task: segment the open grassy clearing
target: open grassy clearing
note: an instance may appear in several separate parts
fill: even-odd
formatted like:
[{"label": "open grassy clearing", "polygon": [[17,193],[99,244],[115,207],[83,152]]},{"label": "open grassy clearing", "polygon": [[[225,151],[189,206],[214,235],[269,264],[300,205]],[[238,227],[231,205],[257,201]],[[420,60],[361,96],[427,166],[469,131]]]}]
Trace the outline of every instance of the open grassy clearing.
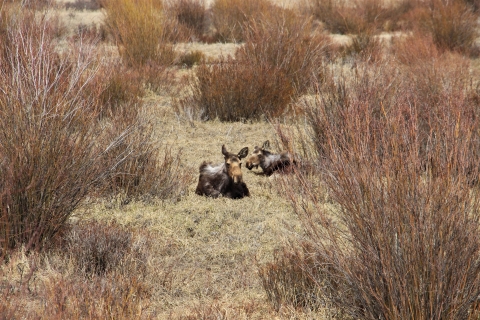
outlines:
[{"label": "open grassy clearing", "polygon": [[[161,274],[165,267],[174,268],[167,287],[161,284],[162,278],[150,280],[163,289],[156,290],[151,302],[151,311],[159,318],[180,318],[196,313],[194,319],[210,312],[217,316],[223,315],[228,319],[266,319],[280,317],[283,311],[286,317],[323,317],[323,312],[313,315],[304,314],[299,310],[282,310],[278,315],[269,304],[257,273],[257,263],[262,264],[272,259],[274,250],[279,249],[286,241],[298,238],[302,233],[300,223],[287,200],[278,191],[277,180],[283,178],[276,175],[266,177],[256,174],[260,170],[249,171],[243,166],[244,180],[250,189],[251,197],[235,200],[223,198],[215,199],[199,196],[194,193],[197,182],[198,166],[203,160],[222,163],[221,145],[225,144],[230,152],[236,152],[246,145],[251,149],[269,139],[274,147],[277,137],[274,125],[267,123],[233,123],[189,121],[173,112],[168,97],[148,97],[148,107],[157,124],[156,133],[162,140],[181,152],[185,170],[191,170],[196,179],[190,186],[187,194],[179,198],[173,203],[169,201],[161,204],[151,204],[133,203],[123,206],[111,202],[99,203],[86,208],[86,218],[107,221],[112,220],[132,228],[145,229],[151,231],[155,243],[149,264]],[[79,213],[85,218],[84,212]]]},{"label": "open grassy clearing", "polygon": [[[251,319],[295,318],[299,319],[324,318],[324,312],[314,313],[284,308],[278,313],[271,308],[257,273],[258,264],[262,264],[272,259],[274,250],[279,249],[286,241],[295,239],[302,234],[300,223],[287,200],[278,193],[277,176],[266,177],[255,174],[258,170],[249,171],[244,168],[244,180],[250,189],[251,197],[237,200],[223,198],[215,199],[199,196],[194,193],[197,181],[196,177],[199,165],[204,159],[217,163],[223,162],[220,145],[224,144],[233,152],[245,146],[252,148],[265,140],[276,141],[275,127],[267,123],[232,123],[188,121],[172,112],[168,97],[148,97],[149,116],[154,118],[156,124],[155,133],[166,143],[172,146],[174,151],[181,151],[184,170],[191,170],[196,179],[188,188],[188,193],[171,202],[145,204],[141,202],[134,202],[124,205],[114,200],[107,200],[85,204],[72,218],[108,222],[114,221],[133,230],[137,230],[150,241],[147,264],[147,282],[152,288],[153,294],[148,301],[148,308],[142,312],[147,318],[166,319],[200,319],[204,318]],[[31,282],[39,286],[44,285],[60,274],[65,262],[56,262],[53,255],[50,263],[53,267],[42,268],[34,273],[36,280]],[[19,284],[25,269],[19,267],[9,270],[3,269],[4,280]],[[21,259],[11,261],[10,266],[23,266],[28,263]],[[41,307],[35,302],[25,307],[41,311]],[[64,276],[75,274],[73,270],[64,271]]]}]

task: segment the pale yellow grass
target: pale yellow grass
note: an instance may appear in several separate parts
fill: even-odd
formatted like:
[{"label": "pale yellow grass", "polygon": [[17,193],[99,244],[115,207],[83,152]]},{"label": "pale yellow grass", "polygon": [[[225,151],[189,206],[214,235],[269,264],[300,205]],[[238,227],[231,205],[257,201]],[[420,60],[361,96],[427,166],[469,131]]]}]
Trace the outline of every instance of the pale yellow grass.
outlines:
[{"label": "pale yellow grass", "polygon": [[233,56],[237,48],[242,45],[233,43],[214,43],[210,44],[195,42],[191,42],[187,43],[180,43],[175,45],[175,49],[178,53],[182,54],[191,52],[196,51],[202,51],[208,59],[217,59],[221,56],[225,57],[228,56]]},{"label": "pale yellow grass", "polygon": [[79,28],[87,26],[94,26],[100,27],[104,20],[104,13],[99,10],[93,11],[85,10],[79,11],[81,10],[67,9],[62,8],[55,10],[54,14],[58,15],[61,20],[65,23],[67,35],[71,35],[78,31]]}]

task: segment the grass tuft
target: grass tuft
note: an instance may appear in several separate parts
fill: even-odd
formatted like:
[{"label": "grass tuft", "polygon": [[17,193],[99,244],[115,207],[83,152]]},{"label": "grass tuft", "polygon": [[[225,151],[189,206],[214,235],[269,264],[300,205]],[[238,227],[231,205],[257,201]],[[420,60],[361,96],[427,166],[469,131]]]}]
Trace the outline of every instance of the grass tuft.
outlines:
[{"label": "grass tuft", "polygon": [[325,302],[323,297],[325,290],[322,283],[317,282],[322,278],[327,278],[327,275],[319,275],[327,265],[319,265],[319,259],[313,256],[315,252],[314,248],[309,248],[307,243],[299,250],[295,248],[292,249],[285,247],[274,252],[274,261],[259,266],[259,274],[263,287],[267,293],[269,299],[277,311],[286,305],[291,306],[296,309],[305,308],[313,310],[322,306]]}]

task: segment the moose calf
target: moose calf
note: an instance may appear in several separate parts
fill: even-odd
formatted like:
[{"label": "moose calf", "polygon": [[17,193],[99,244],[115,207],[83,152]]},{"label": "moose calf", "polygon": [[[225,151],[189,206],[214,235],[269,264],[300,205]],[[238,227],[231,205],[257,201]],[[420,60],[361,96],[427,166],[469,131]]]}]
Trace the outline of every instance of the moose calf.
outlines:
[{"label": "moose calf", "polygon": [[198,183],[195,194],[209,196],[215,198],[222,196],[234,199],[239,199],[250,195],[249,191],[242,178],[241,159],[246,157],[248,154],[248,147],[245,147],[236,154],[228,152],[224,144],[222,147],[222,153],[225,159],[225,162],[217,165],[213,165],[204,161],[199,167],[200,174]]},{"label": "moose calf", "polygon": [[276,171],[280,170],[282,171],[291,165],[297,164],[292,155],[288,152],[282,152],[278,154],[275,154],[267,150],[271,146],[268,140],[263,143],[262,147],[255,146],[254,150],[252,154],[246,162],[246,167],[250,170],[255,167],[256,168],[261,167],[264,175],[268,176],[272,175]]}]

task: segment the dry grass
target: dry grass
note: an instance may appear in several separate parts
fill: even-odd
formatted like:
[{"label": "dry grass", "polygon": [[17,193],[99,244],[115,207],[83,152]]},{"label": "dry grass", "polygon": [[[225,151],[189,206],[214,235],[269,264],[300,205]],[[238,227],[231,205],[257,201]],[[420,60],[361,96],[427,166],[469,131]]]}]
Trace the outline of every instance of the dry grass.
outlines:
[{"label": "dry grass", "polygon": [[[246,200],[212,199],[194,195],[195,182],[191,184],[189,194],[181,198],[179,202],[153,205],[133,202],[129,205],[119,206],[110,201],[89,206],[77,213],[84,219],[88,218],[104,222],[111,221],[134,230],[149,230],[149,241],[155,244],[148,250],[147,281],[152,295],[144,306],[142,314],[158,319],[190,319],[207,318],[223,315],[225,319],[270,319],[277,316],[266,299],[266,295],[257,276],[256,260],[263,263],[269,260],[280,239],[285,238],[285,233],[294,230],[300,231],[299,226],[287,203],[276,192],[272,182],[252,173],[245,173],[245,180],[251,189],[252,197]],[[223,141],[232,148],[247,145],[237,142],[240,136],[249,141],[257,139],[252,134],[261,133],[273,139],[272,131],[254,127],[246,128],[241,124],[224,125],[219,123],[205,126],[200,122],[197,130],[178,129],[174,118],[168,118],[168,124],[176,129],[171,138],[184,148],[185,163],[197,166],[199,160],[223,161],[217,141]],[[46,287],[61,274],[68,279],[68,274],[61,270],[53,272],[42,268],[34,274],[45,282]],[[9,274],[3,273],[8,284],[20,276],[16,268],[19,262],[12,259],[9,265],[14,271]],[[79,299],[70,290],[62,295],[72,295],[73,300]],[[210,137],[213,141],[205,143],[204,136]],[[43,297],[33,295],[32,300]],[[35,310],[35,305],[30,305],[31,310]],[[204,133],[201,138],[197,133]],[[211,150],[218,149],[216,154]]]},{"label": "dry grass", "polygon": [[[103,224],[114,223],[132,232],[134,237],[143,237],[141,230],[148,232],[148,242],[154,244],[143,249],[148,251],[146,278],[138,279],[132,290],[145,290],[142,286],[147,285],[148,296],[139,304],[135,301],[130,307],[140,307],[142,318],[169,319],[185,319],[216,318],[221,316],[225,319],[271,319],[284,314],[287,319],[294,314],[301,319],[308,319],[309,310],[304,314],[286,306],[278,313],[271,307],[257,274],[257,263],[269,262],[277,246],[292,233],[301,232],[300,226],[289,205],[277,192],[275,187],[276,177],[267,178],[244,171],[244,178],[253,196],[245,200],[212,199],[194,195],[196,179],[189,184],[188,193],[171,202],[155,203],[132,202],[126,205],[113,199],[87,204],[78,211],[75,218],[99,221]],[[11,286],[17,289],[8,298],[17,315],[39,315],[52,316],[53,306],[63,306],[53,297],[66,297],[79,308],[84,308],[100,318],[105,315],[101,308],[94,308],[93,300],[81,301],[82,295],[89,295],[117,307],[128,307],[117,300],[129,278],[128,273],[117,275],[118,291],[112,291],[108,299],[99,297],[94,289],[109,280],[114,275],[96,275],[90,280],[80,280],[69,259],[49,255],[49,259],[57,259],[58,264],[40,265],[32,273],[31,277],[38,280],[29,283],[30,288],[36,286],[46,291],[30,293],[28,301],[21,301],[24,295],[20,285],[29,272],[28,265],[33,257],[12,258],[1,272],[2,289]],[[162,136],[162,142],[171,145],[174,150],[182,150],[182,169],[197,178],[198,167],[203,160],[222,162],[221,143],[233,149],[258,144],[268,138],[275,147],[276,135],[274,126],[264,123],[245,124],[237,122],[227,123],[212,121],[207,123],[195,121],[191,127],[189,121],[173,113],[168,99],[157,97],[148,97],[149,114],[153,118],[157,133]],[[47,312],[38,306],[41,300],[52,301],[52,308]],[[64,315],[75,318],[74,310],[67,307]],[[75,287],[82,287],[79,293],[73,292]],[[122,318],[119,312],[112,314]],[[55,291],[52,283],[58,284]],[[20,265],[25,267],[21,273]]]}]

